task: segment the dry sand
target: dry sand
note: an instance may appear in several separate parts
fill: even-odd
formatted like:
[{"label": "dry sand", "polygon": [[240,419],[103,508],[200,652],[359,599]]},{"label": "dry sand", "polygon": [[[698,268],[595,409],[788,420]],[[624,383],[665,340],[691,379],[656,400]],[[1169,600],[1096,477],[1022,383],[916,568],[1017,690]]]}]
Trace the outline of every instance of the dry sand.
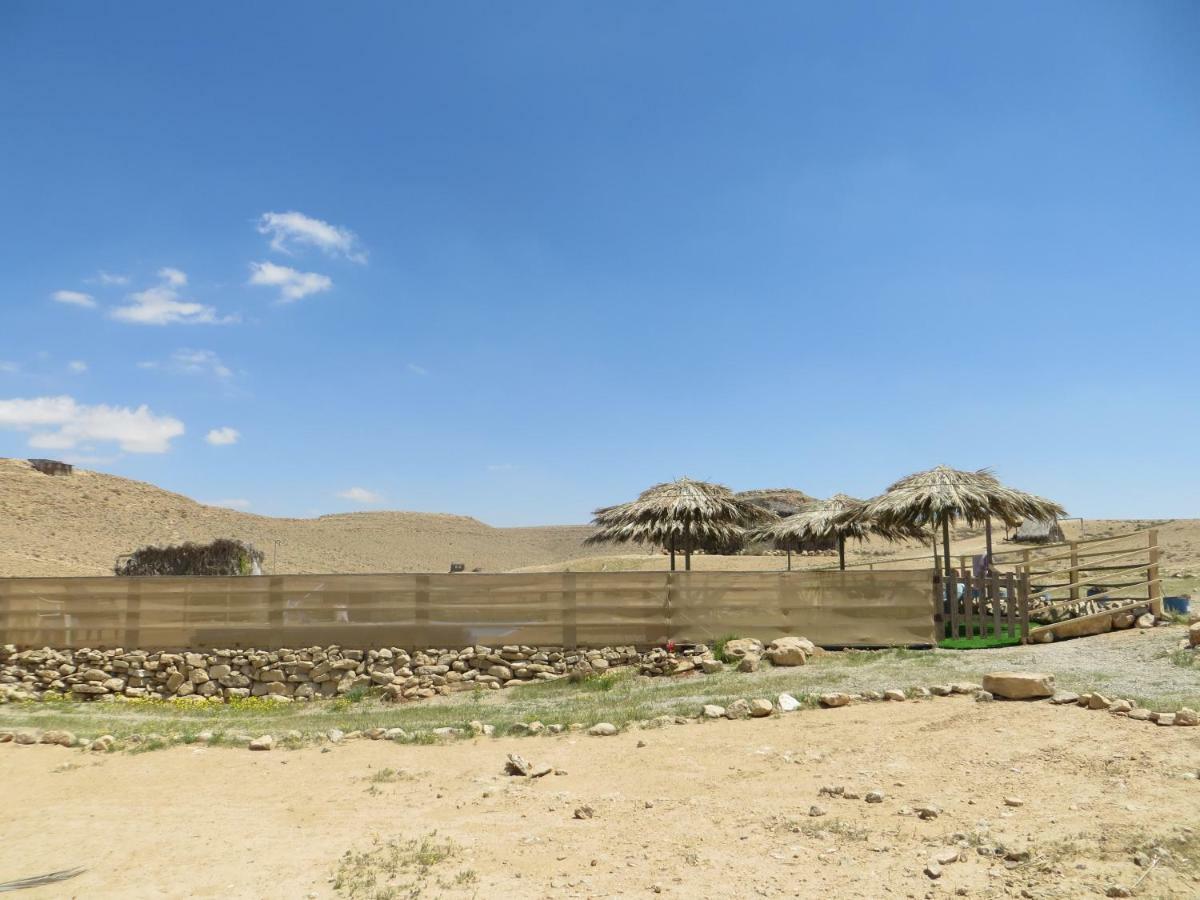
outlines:
[{"label": "dry sand", "polygon": [[412,512],[366,512],[301,519],[271,518],[203,504],[149,484],[77,468],[72,476],[46,476],[31,468],[25,460],[0,459],[0,576],[110,575],[116,556],[149,544],[168,544],[228,537],[249,541],[267,554],[269,572],[275,539],[280,541],[280,573],[445,572],[453,561],[495,572],[588,555],[581,543],[593,530],[586,526],[494,528],[470,517]]},{"label": "dry sand", "polygon": [[[82,865],[89,871],[71,882],[28,892],[28,897],[190,897],[283,898],[336,896],[329,880],[345,851],[370,851],[373,840],[449,838],[461,849],[430,868],[420,897],[593,897],[661,895],[683,897],[916,897],[945,896],[1066,898],[1101,895],[1114,883],[1130,885],[1145,875],[1139,896],[1193,898],[1200,890],[1196,868],[1177,859],[1150,872],[1134,864],[1134,852],[1158,844],[1193,857],[1198,845],[1174,842],[1182,827],[1200,827],[1200,782],[1182,776],[1195,771],[1200,729],[1159,728],[1081,709],[953,699],[803,711],[783,718],[677,726],[598,739],[578,734],[539,738],[478,739],[434,747],[363,741],[332,748],[262,753],[216,748],[100,755],[48,746],[0,746],[0,778],[5,786],[5,837],[0,843],[0,880]],[[505,755],[513,751],[566,772],[533,781],[501,775]],[[956,845],[956,832],[970,845],[933,881],[922,871],[932,855]],[[826,784],[885,793],[882,804],[817,796]],[[974,845],[1029,851],[1029,862],[1010,863],[978,854]],[[941,817],[928,821],[900,814],[903,807],[927,802],[941,806]],[[374,785],[367,779],[385,767],[401,771],[401,780]],[[595,809],[594,819],[575,819],[572,812],[585,804]],[[825,816],[808,815],[814,803],[826,807]],[[455,882],[462,872],[473,873],[474,883]],[[1006,806],[1005,797],[1023,798],[1022,806]]]}]

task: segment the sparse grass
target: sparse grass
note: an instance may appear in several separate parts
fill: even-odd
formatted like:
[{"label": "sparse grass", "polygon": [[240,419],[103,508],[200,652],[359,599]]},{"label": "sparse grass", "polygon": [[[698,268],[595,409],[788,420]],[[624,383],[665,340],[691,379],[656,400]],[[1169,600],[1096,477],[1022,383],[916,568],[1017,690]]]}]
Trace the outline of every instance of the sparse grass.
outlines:
[{"label": "sparse grass", "polygon": [[[398,900],[402,898],[418,898],[424,895],[432,869],[457,855],[460,849],[453,841],[438,838],[435,831],[420,838],[404,841],[392,840],[382,843],[377,839],[369,850],[359,852],[347,851],[340,861],[334,875],[333,887],[338,894],[351,900]],[[472,870],[464,870],[455,875],[454,884],[470,885],[478,878]]]},{"label": "sparse grass", "polygon": [[793,830],[812,838],[826,838],[831,835],[853,841],[865,841],[869,839],[871,832],[867,829],[836,818],[827,818],[823,817],[795,823]]},{"label": "sparse grass", "polygon": [[710,646],[716,659],[726,664],[733,663],[737,663],[737,659],[728,657],[725,653],[726,644],[738,637],[734,634],[727,634],[711,642]]},{"label": "sparse grass", "polygon": [[[1061,689],[1081,691],[1098,689],[1154,709],[1200,708],[1200,668],[1176,650],[1181,628],[1153,629],[1134,641],[1081,640],[1067,643],[971,652],[899,649],[861,652],[833,652],[813,656],[804,667],[763,669],[751,675],[728,670],[710,675],[693,673],[673,678],[639,679],[631,666],[573,683],[567,678],[495,691],[463,692],[416,703],[390,703],[367,694],[351,699],[288,703],[247,700],[226,704],[201,701],[23,702],[0,705],[0,728],[65,729],[83,737],[111,733],[125,749],[138,753],[194,741],[201,730],[214,733],[210,746],[244,746],[243,735],[274,734],[280,747],[312,742],[334,727],[348,733],[374,727],[400,727],[408,734],[403,743],[426,744],[441,740],[432,730],[449,726],[470,734],[467,723],[474,719],[494,726],[498,735],[507,734],[514,724],[541,721],[546,725],[609,722],[620,728],[660,716],[695,716],[705,702],[725,706],[737,698],[774,697],[785,690],[807,705],[823,691],[861,691],[977,680],[997,668],[1053,671]],[[281,737],[293,729],[305,735],[300,742]],[[134,735],[162,737],[135,744],[127,740]]]}]

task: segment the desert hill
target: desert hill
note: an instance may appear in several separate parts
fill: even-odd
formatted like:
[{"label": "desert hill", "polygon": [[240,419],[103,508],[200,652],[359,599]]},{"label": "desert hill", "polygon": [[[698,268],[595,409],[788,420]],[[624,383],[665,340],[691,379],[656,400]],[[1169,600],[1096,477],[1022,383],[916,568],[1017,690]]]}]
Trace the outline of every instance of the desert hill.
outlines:
[{"label": "desert hill", "polygon": [[280,541],[278,571],[295,573],[447,571],[452,561],[494,572],[589,555],[582,542],[593,530],[587,526],[496,528],[465,516],[409,512],[362,512],[307,519],[272,518],[204,504],[150,484],[78,468],[69,476],[47,476],[36,471],[23,459],[0,459],[0,576],[110,575],[116,556],[144,545],[210,540],[223,536],[248,541],[267,554],[266,571],[270,571],[275,540]]}]

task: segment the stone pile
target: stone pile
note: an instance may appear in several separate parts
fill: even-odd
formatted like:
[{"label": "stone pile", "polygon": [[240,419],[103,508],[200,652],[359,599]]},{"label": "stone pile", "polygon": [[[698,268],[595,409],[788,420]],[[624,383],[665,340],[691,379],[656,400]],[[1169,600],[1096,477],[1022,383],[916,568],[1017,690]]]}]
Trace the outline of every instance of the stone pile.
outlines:
[{"label": "stone pile", "polygon": [[57,698],[104,700],[118,697],[160,699],[192,696],[228,700],[258,696],[283,702],[331,698],[360,689],[377,688],[390,700],[417,700],[476,687],[495,689],[572,675],[586,677],[619,666],[637,665],[645,675],[671,675],[695,670],[703,660],[712,661],[705,647],[672,653],[659,648],[641,653],[632,645],[588,650],[508,645],[496,648],[479,645],[458,650],[430,649],[410,652],[399,648],[356,650],[336,646],[270,650],[211,649],[199,653],[116,649],[22,650],[7,644],[0,648],[0,701]]}]

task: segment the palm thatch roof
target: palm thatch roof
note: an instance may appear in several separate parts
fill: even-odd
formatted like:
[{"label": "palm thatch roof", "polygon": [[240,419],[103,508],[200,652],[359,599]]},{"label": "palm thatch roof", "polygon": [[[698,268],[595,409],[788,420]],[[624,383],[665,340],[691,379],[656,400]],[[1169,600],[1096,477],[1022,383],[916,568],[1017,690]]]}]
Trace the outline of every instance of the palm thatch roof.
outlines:
[{"label": "palm thatch roof", "polygon": [[742,491],[735,495],[738,499],[745,500],[770,511],[781,517],[791,516],[799,512],[809,504],[816,502],[815,498],[798,489],[792,488],[771,488]]},{"label": "palm thatch roof", "polygon": [[748,539],[774,542],[778,548],[796,547],[810,542],[843,541],[849,539],[864,540],[874,534],[892,540],[923,536],[923,532],[913,527],[896,524],[886,525],[874,521],[865,512],[868,502],[840,493],[826,500],[811,502],[798,513],[756,529],[748,535]]},{"label": "palm thatch roof", "polygon": [[972,525],[1000,518],[1010,525],[1016,525],[1025,518],[1052,519],[1065,514],[1065,510],[1053,501],[1005,486],[987,469],[972,471],[957,470],[946,466],[939,466],[928,471],[912,474],[892,484],[885,493],[867,503],[863,513],[873,518],[883,527],[922,526],[936,525],[944,520],[960,520]]},{"label": "palm thatch roof", "polygon": [[227,576],[256,574],[264,559],[264,554],[249,544],[235,540],[220,538],[208,544],[185,543],[174,546],[149,546],[119,557],[114,568],[114,574],[121,576]]},{"label": "palm thatch roof", "polygon": [[1066,539],[1062,528],[1057,521],[1052,519],[1040,520],[1029,518],[1023,521],[1011,537],[1014,542],[1027,543],[1042,543],[1061,542]]},{"label": "palm thatch roof", "polygon": [[680,549],[685,551],[723,547],[740,540],[745,529],[777,519],[774,513],[736,495],[727,486],[681,477],[674,481],[657,484],[645,490],[633,501],[595,510],[593,522],[600,529],[586,543],[629,542]]}]

